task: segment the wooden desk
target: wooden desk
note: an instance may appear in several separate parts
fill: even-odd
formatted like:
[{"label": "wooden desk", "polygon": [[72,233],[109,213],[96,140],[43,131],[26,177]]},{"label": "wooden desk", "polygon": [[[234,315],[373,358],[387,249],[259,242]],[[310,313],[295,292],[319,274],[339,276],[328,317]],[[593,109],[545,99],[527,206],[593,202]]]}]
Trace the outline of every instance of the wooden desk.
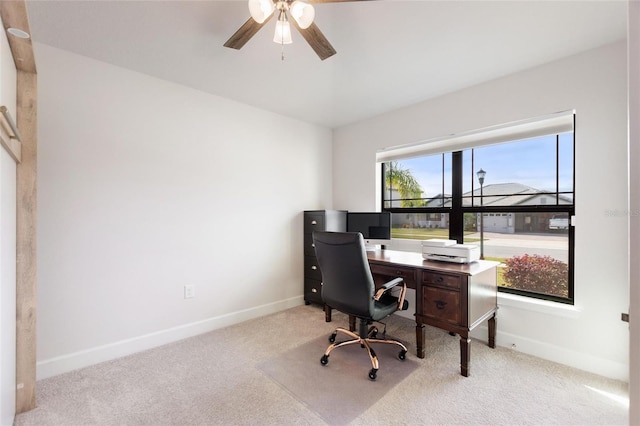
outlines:
[{"label": "wooden desk", "polygon": [[374,279],[378,285],[398,276],[403,277],[408,287],[416,290],[415,311],[417,357],[425,358],[424,342],[425,338],[424,324],[429,325],[460,335],[460,358],[461,374],[466,377],[470,372],[470,332],[484,321],[488,321],[488,346],[495,349],[497,298],[497,268],[498,262],[481,260],[467,264],[456,264],[423,260],[421,253],[416,253],[384,250],[366,252]]}]

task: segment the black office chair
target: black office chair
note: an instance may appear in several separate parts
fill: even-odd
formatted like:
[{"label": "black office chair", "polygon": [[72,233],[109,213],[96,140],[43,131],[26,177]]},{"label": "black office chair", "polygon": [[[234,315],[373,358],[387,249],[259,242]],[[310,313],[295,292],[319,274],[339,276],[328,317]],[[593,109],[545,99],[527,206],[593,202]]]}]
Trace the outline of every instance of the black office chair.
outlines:
[{"label": "black office chair", "polygon": [[[375,380],[379,366],[377,357],[370,343],[381,343],[398,345],[401,349],[398,355],[399,360],[406,359],[407,348],[401,343],[395,340],[377,339],[378,328],[374,326],[367,328],[372,322],[377,322],[398,310],[405,310],[409,307],[405,299],[406,285],[401,277],[385,283],[377,292],[368,262],[363,238],[360,233],[346,232],[313,232],[313,238],[316,254],[322,277],[322,297],[326,305],[359,319],[359,335],[340,326],[336,329],[329,339],[331,343],[320,360],[323,365],[327,364],[331,352],[338,347],[354,344],[358,344],[367,349],[372,365],[369,375],[370,380]],[[352,339],[342,342],[335,342],[338,331],[347,335]],[[395,290],[400,290],[398,295],[391,295],[391,289],[400,286]]]}]

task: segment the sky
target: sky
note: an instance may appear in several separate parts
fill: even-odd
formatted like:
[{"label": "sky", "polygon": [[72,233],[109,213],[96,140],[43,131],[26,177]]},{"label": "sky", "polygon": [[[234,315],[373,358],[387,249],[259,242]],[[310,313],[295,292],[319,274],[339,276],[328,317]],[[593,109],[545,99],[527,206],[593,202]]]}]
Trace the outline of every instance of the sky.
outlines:
[{"label": "sky", "polygon": [[[472,149],[463,151],[463,192],[472,191],[472,179],[475,190],[480,187],[475,173],[482,168],[486,173],[484,186],[502,183],[519,183],[541,190],[555,191],[556,183],[556,135],[480,147],[473,150],[473,170],[472,166]],[[410,170],[422,187],[424,196],[428,198],[443,192],[443,167],[442,154],[402,160],[397,162],[400,167]],[[559,135],[559,161],[560,191],[573,191],[573,133]],[[447,152],[444,156],[444,192],[451,195],[451,154]]]}]

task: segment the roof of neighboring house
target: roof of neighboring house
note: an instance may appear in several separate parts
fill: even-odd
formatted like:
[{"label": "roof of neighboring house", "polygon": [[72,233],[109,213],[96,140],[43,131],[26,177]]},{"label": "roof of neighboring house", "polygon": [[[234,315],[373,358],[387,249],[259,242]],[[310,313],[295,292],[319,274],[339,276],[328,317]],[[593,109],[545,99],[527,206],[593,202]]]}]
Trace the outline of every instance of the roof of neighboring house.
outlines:
[{"label": "roof of neighboring house", "polygon": [[[504,183],[500,184],[490,184],[482,188],[483,202],[483,206],[507,206],[524,204],[526,202],[539,195],[541,191],[523,184],[515,183]],[[474,191],[463,194],[464,197],[480,197],[481,193],[480,187]],[[463,199],[464,205],[471,205],[471,199]]]},{"label": "roof of neighboring house", "polygon": [[[547,192],[519,183],[501,183],[487,185],[482,188],[482,202],[484,206],[508,206],[530,204],[538,204],[529,202],[536,197],[544,196]],[[445,202],[444,206],[450,206],[451,202],[451,194],[438,194],[433,197],[427,199],[427,206],[434,207],[442,206],[441,201],[444,197]],[[463,194],[463,205],[470,206],[472,194],[476,200],[480,199],[481,190],[478,188]],[[573,200],[560,194],[561,202],[570,204]],[[476,202],[476,206],[480,203]]]}]

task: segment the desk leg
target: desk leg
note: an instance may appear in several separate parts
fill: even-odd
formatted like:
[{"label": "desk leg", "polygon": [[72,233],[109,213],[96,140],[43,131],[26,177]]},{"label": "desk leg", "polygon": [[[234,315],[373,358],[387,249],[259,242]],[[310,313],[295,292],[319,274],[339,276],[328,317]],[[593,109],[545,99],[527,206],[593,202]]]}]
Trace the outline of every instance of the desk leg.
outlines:
[{"label": "desk leg", "polygon": [[416,323],[416,345],[417,347],[416,354],[418,358],[425,358],[425,349],[424,345],[425,335],[425,329],[424,324]]},{"label": "desk leg", "polygon": [[325,317],[325,321],[327,322],[331,322],[332,318],[332,308],[329,306],[325,304],[324,307]]},{"label": "desk leg", "polygon": [[470,363],[470,353],[471,339],[467,336],[463,336],[461,333],[460,338],[460,357],[461,375],[465,377],[469,377]]},{"label": "desk leg", "polygon": [[491,349],[496,347],[495,341],[496,333],[496,321],[495,312],[494,314],[488,321],[488,345]]},{"label": "desk leg", "polygon": [[353,332],[357,331],[356,330],[356,317],[351,315],[349,315],[349,330]]}]

